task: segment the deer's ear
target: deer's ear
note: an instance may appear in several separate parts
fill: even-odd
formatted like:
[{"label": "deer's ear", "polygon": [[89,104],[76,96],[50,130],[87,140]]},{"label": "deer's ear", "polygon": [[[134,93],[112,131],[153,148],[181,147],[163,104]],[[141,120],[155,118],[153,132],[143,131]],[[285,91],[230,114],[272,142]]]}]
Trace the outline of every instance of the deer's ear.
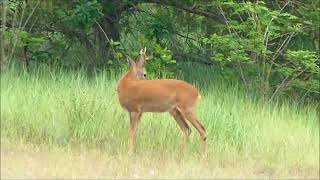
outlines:
[{"label": "deer's ear", "polygon": [[133,66],[137,65],[136,64],[129,56],[126,56],[126,59],[130,67]]}]

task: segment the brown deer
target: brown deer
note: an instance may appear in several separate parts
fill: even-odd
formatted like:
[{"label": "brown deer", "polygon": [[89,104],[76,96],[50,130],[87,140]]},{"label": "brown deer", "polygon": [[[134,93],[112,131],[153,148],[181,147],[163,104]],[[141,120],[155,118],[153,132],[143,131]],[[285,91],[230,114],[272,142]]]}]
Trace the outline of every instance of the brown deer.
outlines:
[{"label": "brown deer", "polygon": [[206,131],[203,125],[199,122],[195,112],[198,99],[200,98],[200,94],[196,88],[190,84],[184,81],[172,79],[147,80],[145,65],[147,59],[146,52],[146,48],[140,50],[140,53],[134,62],[130,57],[127,56],[127,60],[130,66],[129,70],[118,83],[117,89],[119,101],[122,107],[129,112],[130,119],[129,136],[129,154],[133,154],[136,137],[136,132],[143,112],[168,112],[173,116],[183,133],[183,149],[190,134],[191,130],[186,121],[187,120],[196,128],[200,135],[201,147],[201,154],[203,158],[206,153]]}]

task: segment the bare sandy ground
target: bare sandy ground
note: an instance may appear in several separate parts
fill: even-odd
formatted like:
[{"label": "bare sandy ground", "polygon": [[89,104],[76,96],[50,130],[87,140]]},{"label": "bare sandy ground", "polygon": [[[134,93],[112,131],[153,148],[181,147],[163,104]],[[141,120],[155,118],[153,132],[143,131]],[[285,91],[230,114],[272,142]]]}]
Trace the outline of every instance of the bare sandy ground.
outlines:
[{"label": "bare sandy ground", "polygon": [[302,170],[298,168],[285,171],[278,169],[259,166],[253,162],[249,161],[223,165],[214,162],[202,163],[195,160],[183,162],[179,162],[172,158],[167,157],[155,162],[147,158],[147,156],[130,158],[126,155],[113,155],[97,150],[89,150],[81,147],[73,148],[54,148],[42,147],[31,145],[14,145],[6,143],[2,143],[1,148],[1,179],[19,178],[26,179],[43,179],[47,178],[56,179],[99,179],[122,178],[174,178],[191,179],[236,178],[251,178],[255,179],[268,178],[279,178],[310,179],[319,179],[319,173],[316,169]]}]

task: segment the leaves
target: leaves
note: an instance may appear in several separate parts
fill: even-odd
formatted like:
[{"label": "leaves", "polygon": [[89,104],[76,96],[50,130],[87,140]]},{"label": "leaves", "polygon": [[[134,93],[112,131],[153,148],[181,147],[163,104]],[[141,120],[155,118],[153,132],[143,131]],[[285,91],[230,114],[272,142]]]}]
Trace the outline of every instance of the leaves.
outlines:
[{"label": "leaves", "polygon": [[286,55],[292,66],[299,69],[304,69],[312,73],[320,73],[319,58],[318,56],[317,58],[316,52],[314,52],[303,50],[294,51],[292,50],[288,50]]},{"label": "leaves", "polygon": [[69,11],[67,16],[66,17],[66,21],[76,28],[88,31],[99,17],[100,17],[104,14],[101,11],[101,7],[100,3],[97,2],[97,0],[86,1],[82,0],[78,0],[74,2],[75,4],[75,8]]},{"label": "leaves", "polygon": [[[247,87],[259,89],[264,96],[276,92],[298,91],[302,94],[309,92],[316,93],[317,84],[315,80],[319,79],[319,35],[318,31],[320,19],[318,4],[314,2],[304,3],[299,3],[283,1],[236,1],[232,0],[202,1],[189,0],[177,5],[184,5],[177,8],[168,1],[161,6],[156,3],[140,3],[143,1],[88,0],[78,0],[62,2],[49,0],[39,4],[31,19],[27,17],[32,13],[34,2],[28,1],[8,1],[7,27],[4,34],[5,38],[6,52],[11,52],[10,48],[15,47],[22,53],[26,46],[28,58],[37,61],[47,62],[56,61],[67,66],[76,65],[82,66],[95,65],[115,70],[125,67],[124,55],[138,56],[137,50],[147,45],[150,58],[147,67],[151,71],[163,76],[174,77],[176,63],[183,63],[189,61],[209,64],[221,69],[221,76],[228,80],[237,76]],[[204,10],[201,12],[214,12],[222,21],[217,20],[198,13],[188,13],[196,10]],[[95,21],[98,21],[110,40],[106,41],[101,31],[96,29]],[[101,49],[108,52],[100,53]],[[189,11],[183,9],[188,7]],[[157,1],[160,5],[162,1]]]},{"label": "leaves", "polygon": [[166,47],[164,48],[160,46],[162,45],[156,44],[153,50],[153,52],[151,56],[148,61],[147,66],[148,71],[155,72],[164,77],[173,77],[174,75],[174,70],[172,66],[171,68],[171,65],[176,64],[176,59],[175,61],[172,57],[172,52]]},{"label": "leaves", "polygon": [[175,32],[173,24],[167,18],[163,16],[155,16],[153,17],[148,17],[152,19],[150,19],[143,29],[145,30],[145,34],[147,38],[151,39],[155,38],[159,43],[161,39],[166,39],[169,37]]}]

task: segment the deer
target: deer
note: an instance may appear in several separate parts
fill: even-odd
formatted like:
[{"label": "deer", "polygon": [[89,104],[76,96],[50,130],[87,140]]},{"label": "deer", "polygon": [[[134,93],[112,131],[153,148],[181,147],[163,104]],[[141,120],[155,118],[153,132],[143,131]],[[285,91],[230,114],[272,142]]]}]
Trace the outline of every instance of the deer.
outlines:
[{"label": "deer", "polygon": [[199,134],[200,138],[200,149],[201,157],[206,157],[206,141],[207,135],[205,127],[200,123],[195,112],[198,101],[201,96],[198,90],[192,85],[184,81],[175,79],[162,79],[148,80],[145,65],[148,58],[146,54],[146,48],[142,48],[134,61],[128,55],[126,57],[129,67],[129,69],[118,82],[117,89],[118,99],[122,108],[126,110],[129,114],[130,121],[128,135],[128,152],[131,156],[133,154],[136,141],[136,135],[139,123],[144,112],[169,112],[180,128],[182,132],[182,149],[184,149],[187,141],[191,133],[191,129],[186,121],[188,121],[195,127]]}]

